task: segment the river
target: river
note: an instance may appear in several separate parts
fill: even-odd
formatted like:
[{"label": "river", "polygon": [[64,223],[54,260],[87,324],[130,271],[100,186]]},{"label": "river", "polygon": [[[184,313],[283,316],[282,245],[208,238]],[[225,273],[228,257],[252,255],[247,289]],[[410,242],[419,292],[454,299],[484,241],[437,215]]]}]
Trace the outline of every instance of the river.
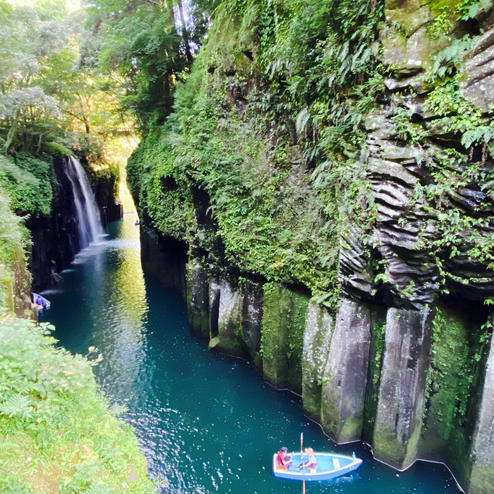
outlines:
[{"label": "river", "polygon": [[89,346],[95,346],[104,358],[95,369],[98,381],[110,401],[127,407],[123,418],[134,427],[143,452],[147,457],[150,476],[169,486],[161,491],[171,494],[250,494],[301,493],[299,482],[275,479],[271,470],[271,456],[282,444],[293,450],[299,449],[300,433],[304,433],[304,443],[318,450],[332,450],[350,454],[354,451],[365,461],[359,470],[348,476],[328,482],[308,483],[307,494],[325,493],[366,494],[451,494],[460,492],[445,466],[419,462],[405,473],[399,473],[373,460],[368,449],[358,444],[336,447],[322,432],[319,426],[304,417],[299,397],[290,393],[277,391],[268,386],[248,363],[208,352],[206,342],[191,337],[188,330],[185,303],[178,293],[160,286],[159,282],[143,273],[140,260],[139,227],[134,225],[136,215],[126,214],[122,220],[109,225],[106,238],[80,252],[70,267],[63,272],[64,282],[60,289],[43,292],[52,301],[52,308],[44,318],[56,324],[55,336],[65,348],[75,353],[86,354]]}]

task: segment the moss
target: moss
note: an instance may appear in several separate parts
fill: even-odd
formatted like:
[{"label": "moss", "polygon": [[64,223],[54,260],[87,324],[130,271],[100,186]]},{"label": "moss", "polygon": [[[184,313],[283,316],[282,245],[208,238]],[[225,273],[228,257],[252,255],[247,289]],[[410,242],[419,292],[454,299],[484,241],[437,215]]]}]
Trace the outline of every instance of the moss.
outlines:
[{"label": "moss", "polygon": [[477,494],[492,494],[492,487],[494,484],[494,468],[492,464],[488,465],[474,465],[472,469],[469,484],[469,488],[468,492],[471,492]]},{"label": "moss", "polygon": [[195,231],[196,224],[190,191],[183,182],[183,177],[178,176],[174,167],[174,154],[167,135],[161,132],[161,128],[153,127],[129,159],[127,166],[127,179],[140,216],[151,220],[152,225],[165,235],[181,240],[187,240],[187,231]]},{"label": "moss", "polygon": [[287,385],[294,390],[301,393],[301,386],[302,372],[301,368],[303,345],[303,335],[309,298],[302,294],[292,291],[280,284],[268,283],[264,285],[264,300],[262,324],[261,345],[263,371],[266,378],[277,386]]},{"label": "moss", "polygon": [[209,287],[208,273],[204,267],[198,259],[191,259],[186,265],[186,297],[188,312],[188,321],[191,332],[195,335],[205,338],[209,338],[209,295],[208,291]]},{"label": "moss", "polygon": [[413,432],[409,438],[407,444],[406,450],[406,454],[402,464],[404,466],[401,468],[407,468],[414,463],[417,458],[418,452],[418,447],[421,440],[422,428],[422,424],[420,420],[416,426]]},{"label": "moss", "polygon": [[408,468],[416,460],[418,452],[418,445],[421,440],[422,424],[419,418],[416,422],[413,431],[405,442],[402,442],[395,431],[384,428],[375,428],[373,438],[373,444],[376,458],[384,461],[397,468],[402,469]]},{"label": "moss", "polygon": [[468,359],[468,338],[466,324],[451,313],[447,313],[443,308],[437,308],[433,321],[433,342],[431,351],[432,357],[428,375],[428,409],[426,419],[428,436],[435,439],[430,444],[439,449],[449,441],[454,430],[458,425],[460,410],[465,408],[468,391],[464,389],[466,382],[462,374]]},{"label": "moss", "polygon": [[52,142],[43,142],[43,149],[51,155],[56,156],[61,158],[65,158],[73,155],[74,153],[72,150],[61,144],[56,142],[50,141]]},{"label": "moss", "polygon": [[481,342],[483,340],[479,322],[473,319],[479,316],[466,313],[445,305],[441,305],[436,308],[433,321],[433,333],[431,353],[431,364],[428,371],[426,389],[426,412],[424,416],[424,432],[421,444],[421,454],[428,456],[441,457],[451,462],[462,479],[468,478],[471,461],[469,457],[470,441],[476,419],[477,402],[477,388],[486,351]]},{"label": "moss", "polygon": [[395,431],[384,429],[374,430],[373,441],[373,445],[374,453],[377,458],[398,468],[402,468],[403,460],[406,456],[406,446],[398,441],[394,432]]},{"label": "moss", "polygon": [[206,308],[202,307],[192,306],[191,303],[190,293],[191,292],[187,291],[188,322],[190,329],[193,335],[204,337],[202,338],[207,338],[209,334],[209,314]]},{"label": "moss", "polygon": [[0,185],[10,199],[10,208],[18,214],[24,215],[28,214],[34,218],[48,217],[51,212],[53,193],[56,186],[56,181],[52,164],[22,153],[20,153],[14,158],[0,155]]},{"label": "moss", "polygon": [[29,297],[31,278],[27,270],[26,250],[29,246],[28,235],[27,231],[21,222],[21,218],[17,217],[9,208],[9,203],[4,191],[0,188],[0,228],[0,317],[15,313],[20,316],[29,317],[30,302]]},{"label": "moss", "polygon": [[242,338],[242,324],[243,294],[237,287],[228,292],[222,290],[220,296],[220,306],[224,301],[225,296],[230,298],[227,301],[229,307],[219,314],[218,327],[218,333],[216,347],[226,352],[232,354],[242,356],[246,356],[248,352],[247,347]]},{"label": "moss", "polygon": [[[320,422],[321,418],[322,388],[324,381],[324,372],[327,359],[334,326],[334,316],[330,314],[326,307],[317,303],[313,300],[309,306],[306,323],[304,339],[303,371],[303,386],[302,393],[304,410],[313,418]],[[304,346],[308,343],[308,347]]]},{"label": "moss", "polygon": [[357,415],[352,415],[347,418],[342,426],[341,431],[338,437],[339,442],[347,442],[352,441],[360,437],[362,425],[362,418],[361,413]]},{"label": "moss", "polygon": [[208,66],[216,68],[219,67],[226,72],[235,72],[239,74],[249,75],[252,71],[253,65],[251,60],[245,55],[245,51],[252,51],[255,44],[255,39],[256,31],[255,26],[257,18],[257,6],[255,1],[247,2],[242,13],[233,11],[229,7],[228,2],[224,2],[216,9],[215,16],[215,22],[208,33],[208,42],[205,50],[207,53]]},{"label": "moss", "polygon": [[338,404],[334,402],[331,395],[325,398],[321,411],[321,424],[325,430],[327,430],[332,437],[336,439],[339,435],[340,428],[339,427],[339,422],[340,412]]},{"label": "moss", "polygon": [[247,353],[246,348],[242,341],[237,337],[233,335],[224,334],[220,334],[214,337],[209,340],[208,347],[209,350],[217,350],[223,353],[226,353],[234,356],[245,357]]}]

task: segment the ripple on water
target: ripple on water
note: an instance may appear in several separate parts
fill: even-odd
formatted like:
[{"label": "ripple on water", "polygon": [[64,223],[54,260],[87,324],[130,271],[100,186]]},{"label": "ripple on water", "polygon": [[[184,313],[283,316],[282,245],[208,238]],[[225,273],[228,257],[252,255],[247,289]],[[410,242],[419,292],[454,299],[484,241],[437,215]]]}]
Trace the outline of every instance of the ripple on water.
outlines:
[{"label": "ripple on water", "polygon": [[180,295],[158,285],[156,281],[143,275],[140,260],[138,230],[130,214],[122,221],[110,225],[110,237],[84,250],[71,267],[62,288],[51,295],[52,309],[47,317],[57,325],[56,336],[71,351],[86,354],[88,346],[95,345],[103,355],[103,361],[95,370],[99,381],[110,400],[127,406],[123,418],[134,427],[141,448],[148,460],[150,475],[168,481],[167,494],[257,494],[300,493],[300,484],[273,478],[271,470],[271,454],[284,444],[291,449],[299,448],[299,435],[303,431],[306,443],[317,449],[334,450],[350,455],[354,449],[365,461],[357,473],[329,482],[308,484],[307,494],[362,494],[459,494],[449,474],[439,465],[417,465],[397,477],[396,472],[372,460],[369,449],[359,445],[335,446],[316,425],[303,416],[299,398],[266,386],[250,365],[209,353],[205,343],[189,336],[184,302]]}]

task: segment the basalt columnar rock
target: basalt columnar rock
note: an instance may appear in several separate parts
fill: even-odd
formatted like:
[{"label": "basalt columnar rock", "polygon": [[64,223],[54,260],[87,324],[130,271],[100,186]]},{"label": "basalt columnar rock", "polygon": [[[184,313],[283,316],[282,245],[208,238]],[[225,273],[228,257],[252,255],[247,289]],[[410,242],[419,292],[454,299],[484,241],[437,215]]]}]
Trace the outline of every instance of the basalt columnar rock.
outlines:
[{"label": "basalt columnar rock", "polygon": [[[299,43],[283,44],[304,23],[289,8],[266,7],[234,20],[227,10],[220,10],[232,32],[213,27],[186,95],[199,100],[177,116],[188,124],[175,131],[181,136],[180,149],[162,159],[176,163],[172,177],[145,177],[133,187],[145,203],[139,205],[143,217],[159,208],[146,206],[146,183],[163,183],[163,212],[180,211],[181,216],[163,219],[164,213],[146,218],[165,234],[187,243],[186,290],[192,334],[207,338],[211,349],[250,358],[270,383],[302,394],[304,409],[338,442],[364,440],[372,445],[375,456],[401,471],[420,459],[446,462],[469,493],[487,494],[493,477],[491,378],[494,357],[489,348],[493,313],[484,303],[494,293],[494,277],[488,245],[494,243],[494,209],[492,201],[492,95],[494,91],[492,5],[487,2],[420,2],[416,0],[365,2],[370,17],[382,6],[383,17],[366,34],[376,34],[371,46],[355,49],[358,25],[344,47],[334,46],[345,26],[336,26],[330,39],[317,32],[308,44],[321,55],[310,62],[322,70],[335,63],[334,54],[347,54],[339,62],[343,68],[347,57],[358,65],[360,55],[372,53],[381,69],[373,71],[366,65],[345,87],[334,83],[341,71],[319,80],[314,71],[291,73]],[[356,99],[364,106],[371,82],[380,86],[360,120],[350,111]],[[328,11],[321,8],[325,34],[338,10],[332,2]],[[147,162],[140,168],[134,161],[132,176],[137,181],[151,169]],[[152,140],[135,159],[156,159]],[[188,128],[195,114],[206,125],[190,136]],[[371,80],[358,94],[348,89],[367,77]],[[306,88],[301,101],[289,98],[301,87]],[[342,89],[336,97],[324,91],[329,87]],[[354,133],[342,131],[355,123]],[[241,43],[232,34],[241,30]],[[269,23],[274,8],[276,21]]]},{"label": "basalt columnar rock", "polygon": [[304,409],[312,418],[320,422],[321,418],[321,399],[323,380],[323,375],[328,357],[329,347],[334,329],[334,319],[325,307],[311,302],[308,307],[306,323],[304,330],[304,342],[302,360],[302,394]]},{"label": "basalt columnar rock", "polygon": [[492,466],[494,462],[494,340],[491,342],[480,402],[478,409],[478,418],[476,424],[472,441],[472,447],[470,453],[471,470],[470,475],[470,485],[474,486],[474,489],[479,492],[488,492],[494,484],[494,472]]},{"label": "basalt columnar rock", "polygon": [[387,312],[384,355],[373,444],[377,457],[401,469],[407,468],[417,459],[418,446],[422,423],[421,419],[425,404],[425,388],[430,346],[429,336],[430,320],[430,310],[427,308],[421,311],[391,308]]},{"label": "basalt columnar rock", "polygon": [[371,333],[371,320],[369,307],[365,304],[355,302],[344,298],[337,314],[326,363],[322,376],[321,423],[337,441],[341,443],[359,440],[362,434],[365,394]]}]

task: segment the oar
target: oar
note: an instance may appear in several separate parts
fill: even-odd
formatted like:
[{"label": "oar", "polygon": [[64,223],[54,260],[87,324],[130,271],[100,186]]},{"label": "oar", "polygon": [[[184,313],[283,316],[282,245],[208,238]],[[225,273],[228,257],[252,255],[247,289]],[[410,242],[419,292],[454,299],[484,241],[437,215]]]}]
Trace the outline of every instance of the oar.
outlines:
[{"label": "oar", "polygon": [[[301,456],[303,452],[303,432],[301,432],[300,439],[300,446]],[[305,480],[303,480],[302,485],[302,494],[306,494],[306,491]]]}]

